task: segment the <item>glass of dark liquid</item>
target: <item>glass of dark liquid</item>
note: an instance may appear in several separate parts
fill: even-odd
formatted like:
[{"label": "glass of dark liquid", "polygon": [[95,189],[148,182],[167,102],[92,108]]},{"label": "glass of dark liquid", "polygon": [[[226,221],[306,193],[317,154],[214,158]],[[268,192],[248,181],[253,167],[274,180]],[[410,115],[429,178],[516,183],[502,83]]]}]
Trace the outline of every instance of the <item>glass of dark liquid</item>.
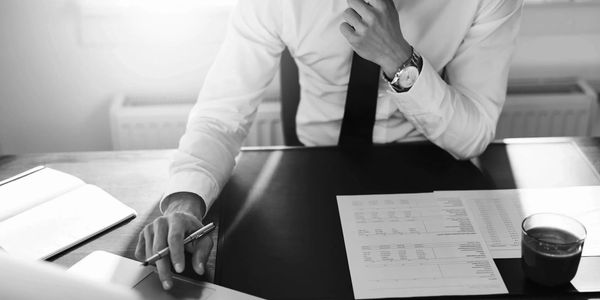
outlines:
[{"label": "glass of dark liquid", "polygon": [[531,215],[525,218],[522,223],[522,238],[521,245],[522,257],[521,261],[523,270],[527,278],[539,284],[552,287],[567,284],[573,279],[577,271],[582,252],[584,242],[587,233],[585,227],[578,221],[570,217],[558,214],[548,213],[541,213]]}]

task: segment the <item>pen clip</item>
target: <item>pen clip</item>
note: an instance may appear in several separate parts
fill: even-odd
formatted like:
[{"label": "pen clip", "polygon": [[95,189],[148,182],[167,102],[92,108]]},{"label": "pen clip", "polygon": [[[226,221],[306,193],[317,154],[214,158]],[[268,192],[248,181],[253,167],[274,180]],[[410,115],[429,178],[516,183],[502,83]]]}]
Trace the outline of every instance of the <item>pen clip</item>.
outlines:
[{"label": "pen clip", "polygon": [[189,241],[187,242],[191,242],[204,236],[214,229],[215,227],[214,222],[213,224],[212,222],[201,228],[205,230],[199,231],[194,233],[188,237]]}]

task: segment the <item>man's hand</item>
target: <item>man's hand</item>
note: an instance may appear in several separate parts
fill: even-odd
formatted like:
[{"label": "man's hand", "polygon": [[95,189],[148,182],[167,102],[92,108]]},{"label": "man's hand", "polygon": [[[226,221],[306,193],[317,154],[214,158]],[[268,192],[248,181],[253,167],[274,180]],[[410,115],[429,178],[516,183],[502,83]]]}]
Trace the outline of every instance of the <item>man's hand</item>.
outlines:
[{"label": "man's hand", "polygon": [[181,273],[185,267],[185,260],[184,251],[192,253],[192,263],[194,271],[200,275],[204,275],[207,258],[213,245],[212,239],[208,236],[192,242],[184,246],[183,241],[185,237],[203,226],[201,221],[205,211],[204,201],[199,197],[194,194],[188,193],[176,193],[169,196],[165,199],[167,207],[164,212],[164,215],[155,219],[153,223],[146,225],[140,234],[135,254],[136,258],[140,260],[145,260],[159,251],[168,246],[170,251],[170,256],[165,257],[156,262],[159,277],[162,283],[164,289],[170,289],[173,285],[170,269],[171,263],[177,273]]},{"label": "man's hand", "polygon": [[401,29],[397,10],[394,4],[393,0],[348,0],[349,8],[344,11],[344,18],[345,22],[340,25],[340,31],[348,41],[353,49],[362,57],[381,66],[382,69],[388,78],[392,78],[398,69],[411,55],[411,48],[408,42],[404,38]]}]

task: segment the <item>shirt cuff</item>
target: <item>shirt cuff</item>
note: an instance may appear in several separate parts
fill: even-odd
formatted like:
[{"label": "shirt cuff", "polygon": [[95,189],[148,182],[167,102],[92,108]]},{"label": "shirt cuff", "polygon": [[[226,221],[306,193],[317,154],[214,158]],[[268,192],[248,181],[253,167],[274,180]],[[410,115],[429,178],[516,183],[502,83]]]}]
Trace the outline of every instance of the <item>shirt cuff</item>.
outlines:
[{"label": "shirt cuff", "polygon": [[396,104],[401,112],[411,121],[418,131],[430,139],[435,139],[444,132],[443,120],[446,113],[442,111],[442,102],[448,90],[448,86],[429,62],[423,57],[423,67],[419,76],[409,91],[400,93],[389,91],[393,96]]},{"label": "shirt cuff", "polygon": [[165,207],[163,207],[165,198],[170,195],[179,192],[186,192],[193,193],[199,196],[204,200],[206,208],[203,218],[204,217],[219,193],[219,189],[215,180],[209,175],[203,172],[196,170],[192,171],[182,172],[171,174],[166,190],[159,204],[160,214],[164,214]]}]

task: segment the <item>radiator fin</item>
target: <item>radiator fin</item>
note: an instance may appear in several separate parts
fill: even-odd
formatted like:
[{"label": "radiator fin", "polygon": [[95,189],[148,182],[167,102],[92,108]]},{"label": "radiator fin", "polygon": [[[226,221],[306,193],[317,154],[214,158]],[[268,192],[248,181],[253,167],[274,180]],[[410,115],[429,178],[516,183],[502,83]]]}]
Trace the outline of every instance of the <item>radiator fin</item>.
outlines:
[{"label": "radiator fin", "polygon": [[498,122],[495,138],[534,137],[571,136],[591,136],[598,107],[596,94],[584,81],[554,81],[537,83],[525,82],[510,88],[503,110]]},{"label": "radiator fin", "polygon": [[[194,103],[190,100],[170,99],[166,100],[154,99],[127,98],[123,96],[118,96],[113,101],[110,113],[113,149],[118,150],[163,149],[171,149],[177,147],[180,138],[185,131],[188,115]],[[276,102],[264,102],[260,107],[253,125],[243,146],[267,146],[284,145],[280,116],[280,104]]]}]

